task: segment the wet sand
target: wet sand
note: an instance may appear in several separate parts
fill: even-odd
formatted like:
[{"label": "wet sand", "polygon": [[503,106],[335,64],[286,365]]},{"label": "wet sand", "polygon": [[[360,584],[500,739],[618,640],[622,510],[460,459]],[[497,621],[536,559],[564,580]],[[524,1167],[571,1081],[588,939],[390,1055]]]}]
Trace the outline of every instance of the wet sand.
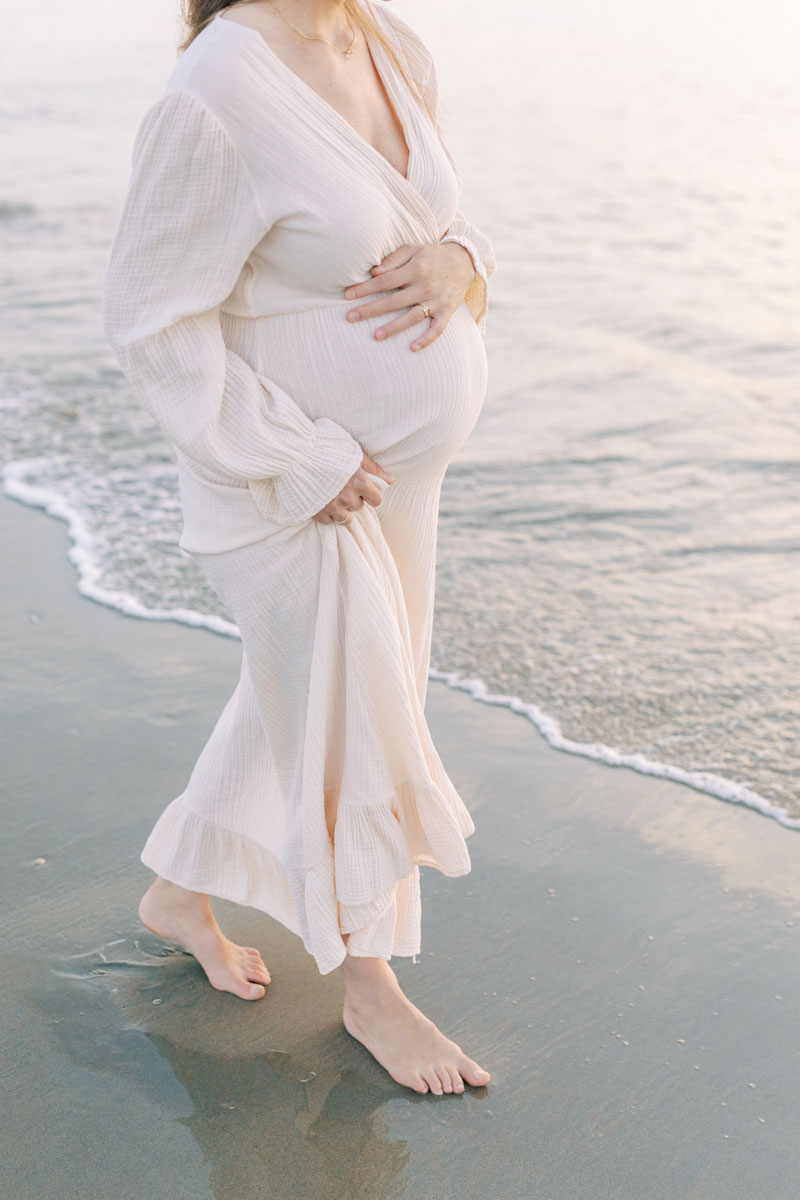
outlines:
[{"label": "wet sand", "polygon": [[192,958],[141,929],[136,901],[151,877],[137,857],[156,815],[184,787],[190,769],[238,677],[240,644],[201,630],[128,618],[78,596],[64,525],[2,497],[0,507],[5,569],[0,590],[3,688],[2,898],[5,930],[1,1018],[3,1047],[2,1194],[10,1199],[263,1200],[532,1197],[542,1200],[795,1200],[800,1193],[800,1157],[797,1146],[800,883],[798,835],[761,816],[672,784],[552,751],[526,719],[431,682],[427,711],[436,746],[475,818],[471,875],[452,880],[423,868],[423,953],[392,964],[410,997],[494,1075],[491,1085],[459,1096],[419,1096],[395,1084],[340,1024],[341,973],[321,977],[299,939],[263,914],[217,901],[214,909],[229,935],[260,946],[274,979],[264,1000],[251,1004],[212,990]]}]

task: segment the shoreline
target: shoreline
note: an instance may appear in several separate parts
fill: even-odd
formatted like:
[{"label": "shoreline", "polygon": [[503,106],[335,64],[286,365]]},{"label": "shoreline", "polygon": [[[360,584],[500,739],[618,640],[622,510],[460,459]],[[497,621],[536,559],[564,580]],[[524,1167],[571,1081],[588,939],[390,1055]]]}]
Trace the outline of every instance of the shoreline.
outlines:
[{"label": "shoreline", "polygon": [[[671,764],[649,759],[642,754],[627,754],[603,743],[580,742],[564,736],[558,721],[540,709],[536,703],[515,696],[490,693],[481,678],[465,678],[457,673],[430,668],[429,679],[443,682],[450,688],[468,692],[473,699],[485,704],[504,707],[528,718],[553,749],[595,760],[614,767],[626,767],[644,775],[671,780],[726,803],[744,806],[769,818],[789,830],[800,830],[800,818],[739,782],[706,771],[691,771]],[[92,536],[82,517],[57,492],[27,483],[25,475],[41,459],[11,461],[2,468],[4,495],[29,507],[36,508],[67,525],[70,541],[68,558],[77,571],[77,589],[80,595],[129,616],[145,620],[173,622],[238,639],[237,627],[223,618],[191,609],[150,609],[128,593],[111,591],[97,584],[98,573],[91,558]]]},{"label": "shoreline", "polygon": [[261,948],[274,980],[263,1000],[250,1004],[211,989],[192,957],[142,930],[135,908],[150,876],[137,857],[154,819],[179,790],[239,675],[237,643],[174,623],[136,621],[78,596],[63,527],[4,497],[0,517],[9,566],[0,588],[2,654],[6,672],[2,899],[5,913],[4,992],[0,1005],[9,1098],[1,1136],[6,1190],[17,1200],[114,1194],[116,1200],[261,1200],[267,1181],[280,1200],[307,1200],[310,1195],[377,1200],[415,1195],[597,1200],[752,1200],[796,1200],[800,1171],[794,1150],[797,1063],[794,997],[800,986],[800,882],[794,842],[775,822],[672,783],[552,750],[528,720],[432,683],[426,712],[437,749],[476,822],[470,874],[452,880],[423,868],[423,948],[418,960],[393,959],[399,981],[413,1002],[492,1072],[492,1084],[459,1097],[419,1096],[397,1085],[342,1028],[340,975],[320,976],[297,937],[258,911],[215,901],[214,910],[229,936]]}]

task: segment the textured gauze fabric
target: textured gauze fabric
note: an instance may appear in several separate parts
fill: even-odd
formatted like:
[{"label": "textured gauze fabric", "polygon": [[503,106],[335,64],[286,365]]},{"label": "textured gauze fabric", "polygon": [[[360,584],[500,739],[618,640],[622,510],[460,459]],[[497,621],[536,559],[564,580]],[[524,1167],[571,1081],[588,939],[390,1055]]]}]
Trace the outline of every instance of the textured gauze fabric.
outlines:
[{"label": "textured gauze fabric", "polygon": [[[454,877],[471,869],[465,839],[475,828],[432,743],[424,715],[432,627],[438,506],[443,473],[475,425],[485,397],[487,283],[496,266],[490,242],[458,209],[461,180],[443,137],[379,43],[367,45],[410,148],[406,178],[275,54],[260,33],[218,14],[182,55],[161,96],[144,115],[135,140],[130,182],[108,262],[104,295],[105,332],[133,389],[172,443],[177,461],[183,516],[180,548],[196,558],[242,636],[242,675],[181,792],[160,815],[140,855],[147,867],[179,885],[263,909],[299,935],[324,974],[350,954],[386,957],[419,953],[421,933],[419,867],[426,864]],[[370,277],[370,268],[400,245],[452,241],[467,248],[476,270],[472,285],[442,334],[420,353],[408,349],[424,324],[379,343],[372,335],[385,316],[348,323],[344,287]],[[344,525],[312,520],[359,468],[365,451],[394,476],[379,506],[364,505]],[[437,112],[436,70],[424,42],[402,19],[377,2],[371,7]]]}]

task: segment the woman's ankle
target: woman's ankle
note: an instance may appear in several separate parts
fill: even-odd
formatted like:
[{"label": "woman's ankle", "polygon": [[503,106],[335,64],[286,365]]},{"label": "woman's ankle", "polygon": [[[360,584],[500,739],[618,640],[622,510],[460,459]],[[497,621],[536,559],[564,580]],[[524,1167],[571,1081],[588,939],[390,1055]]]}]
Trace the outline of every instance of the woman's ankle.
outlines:
[{"label": "woman's ankle", "polygon": [[387,960],[380,957],[368,957],[352,956],[348,954],[341,964],[345,987],[345,1000],[350,1005],[371,999],[384,993],[387,986],[396,985],[396,978]]},{"label": "woman's ankle", "polygon": [[165,879],[157,875],[151,886],[150,891],[158,900],[174,908],[187,909],[205,909],[210,907],[210,902],[208,894],[192,891]]}]

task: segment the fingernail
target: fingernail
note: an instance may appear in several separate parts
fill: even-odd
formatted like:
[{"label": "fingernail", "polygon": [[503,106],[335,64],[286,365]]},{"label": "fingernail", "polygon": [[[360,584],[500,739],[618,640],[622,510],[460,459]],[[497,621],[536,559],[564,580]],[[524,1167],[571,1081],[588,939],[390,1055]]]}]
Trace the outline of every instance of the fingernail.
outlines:
[{"label": "fingernail", "polygon": [[413,343],[410,347],[412,351],[416,351],[420,349],[420,343]]},{"label": "fingernail", "polygon": [[352,322],[358,321],[360,318],[360,313],[356,311],[352,311],[347,313],[347,319]]},{"label": "fingernail", "polygon": [[385,338],[386,334],[385,330],[379,330],[375,332],[375,337],[377,340],[381,340]]},{"label": "fingernail", "polygon": [[354,298],[355,292],[351,289],[347,289],[344,293],[345,298],[350,299]]}]

